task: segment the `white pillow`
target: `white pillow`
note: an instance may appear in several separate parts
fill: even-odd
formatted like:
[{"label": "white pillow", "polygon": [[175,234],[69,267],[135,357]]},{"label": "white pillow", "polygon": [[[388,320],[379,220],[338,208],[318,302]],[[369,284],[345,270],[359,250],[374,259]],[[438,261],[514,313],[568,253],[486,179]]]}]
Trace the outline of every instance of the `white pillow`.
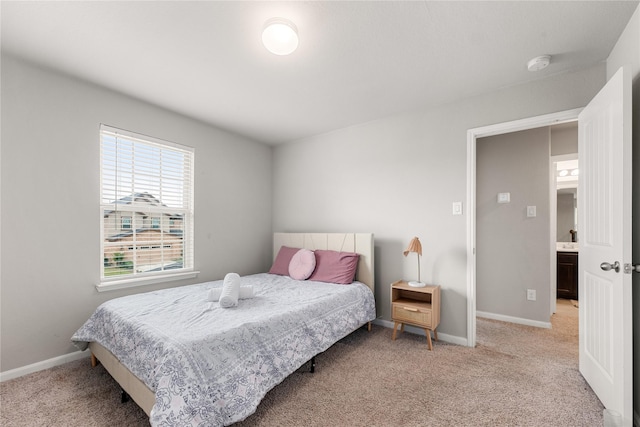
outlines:
[{"label": "white pillow", "polygon": [[306,249],[301,249],[295,253],[290,262],[288,270],[290,277],[296,280],[305,280],[309,278],[315,269],[316,265],[316,259],[313,251]]}]

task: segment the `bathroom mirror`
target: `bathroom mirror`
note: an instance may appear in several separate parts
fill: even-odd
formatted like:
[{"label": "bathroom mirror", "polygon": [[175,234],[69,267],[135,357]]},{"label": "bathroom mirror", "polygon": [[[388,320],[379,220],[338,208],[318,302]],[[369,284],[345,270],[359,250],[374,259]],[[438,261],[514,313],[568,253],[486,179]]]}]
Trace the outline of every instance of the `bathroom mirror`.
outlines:
[{"label": "bathroom mirror", "polygon": [[556,178],[557,202],[557,242],[576,242],[579,240],[577,235],[578,225],[577,198],[577,191],[579,175],[578,160],[561,161],[556,163],[557,174]]}]

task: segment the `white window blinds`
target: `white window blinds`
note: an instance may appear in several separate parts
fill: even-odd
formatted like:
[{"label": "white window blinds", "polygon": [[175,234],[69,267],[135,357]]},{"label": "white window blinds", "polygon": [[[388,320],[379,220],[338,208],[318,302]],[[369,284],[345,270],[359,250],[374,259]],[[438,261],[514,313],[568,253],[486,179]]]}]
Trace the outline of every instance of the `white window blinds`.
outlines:
[{"label": "white window blinds", "polygon": [[100,131],[101,161],[101,186],[100,217],[102,258],[101,263],[101,283],[131,279],[147,279],[155,275],[162,276],[178,274],[193,270],[193,176],[194,152],[192,148],[107,126],[101,124]]}]

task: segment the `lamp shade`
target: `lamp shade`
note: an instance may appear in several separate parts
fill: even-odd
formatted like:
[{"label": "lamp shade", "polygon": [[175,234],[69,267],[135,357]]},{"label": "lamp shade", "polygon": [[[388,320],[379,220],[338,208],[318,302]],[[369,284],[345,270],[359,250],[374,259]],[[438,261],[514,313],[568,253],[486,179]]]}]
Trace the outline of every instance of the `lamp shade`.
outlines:
[{"label": "lamp shade", "polygon": [[410,242],[406,250],[402,253],[406,256],[410,253],[416,253],[421,256],[422,254],[422,247],[418,237],[414,237]]}]

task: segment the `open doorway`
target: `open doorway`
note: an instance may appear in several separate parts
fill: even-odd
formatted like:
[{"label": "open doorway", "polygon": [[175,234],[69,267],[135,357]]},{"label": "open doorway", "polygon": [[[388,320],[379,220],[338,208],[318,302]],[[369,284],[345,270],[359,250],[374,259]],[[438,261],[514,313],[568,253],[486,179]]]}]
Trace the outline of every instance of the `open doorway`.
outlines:
[{"label": "open doorway", "polygon": [[576,305],[578,298],[577,189],[579,169],[577,156],[578,144],[577,121],[540,127],[478,138],[476,150],[476,255],[477,265],[476,314],[481,317],[545,328],[552,328],[551,315],[556,312],[556,298],[566,299],[568,303]]},{"label": "open doorway", "polygon": [[[468,146],[468,196],[467,203],[470,213],[468,217],[467,264],[468,275],[467,280],[468,287],[467,296],[467,345],[474,347],[476,343],[476,306],[477,302],[476,283],[476,214],[476,169],[477,139],[492,136],[566,123],[577,120],[580,109],[575,109],[556,113],[479,128],[469,130],[467,134]],[[551,257],[555,258],[555,243],[551,244],[550,233],[548,238],[549,252],[548,264],[555,262]],[[549,283],[552,279],[552,273],[550,270],[546,282]],[[525,215],[530,212],[529,206],[527,206]],[[550,289],[545,293],[550,297]],[[550,306],[546,306],[551,314]],[[535,208],[531,210],[535,215]]]},{"label": "open doorway", "polygon": [[[524,325],[545,328],[535,333],[554,344],[546,348],[545,356],[549,366],[570,366],[574,372],[578,367],[579,333],[577,213],[578,147],[577,121],[569,121],[565,123],[541,126],[477,138],[476,143],[476,326],[477,344],[482,347],[495,346],[512,355],[521,355],[527,352],[529,343],[512,338],[531,330]],[[575,294],[565,292],[572,287]]]}]

